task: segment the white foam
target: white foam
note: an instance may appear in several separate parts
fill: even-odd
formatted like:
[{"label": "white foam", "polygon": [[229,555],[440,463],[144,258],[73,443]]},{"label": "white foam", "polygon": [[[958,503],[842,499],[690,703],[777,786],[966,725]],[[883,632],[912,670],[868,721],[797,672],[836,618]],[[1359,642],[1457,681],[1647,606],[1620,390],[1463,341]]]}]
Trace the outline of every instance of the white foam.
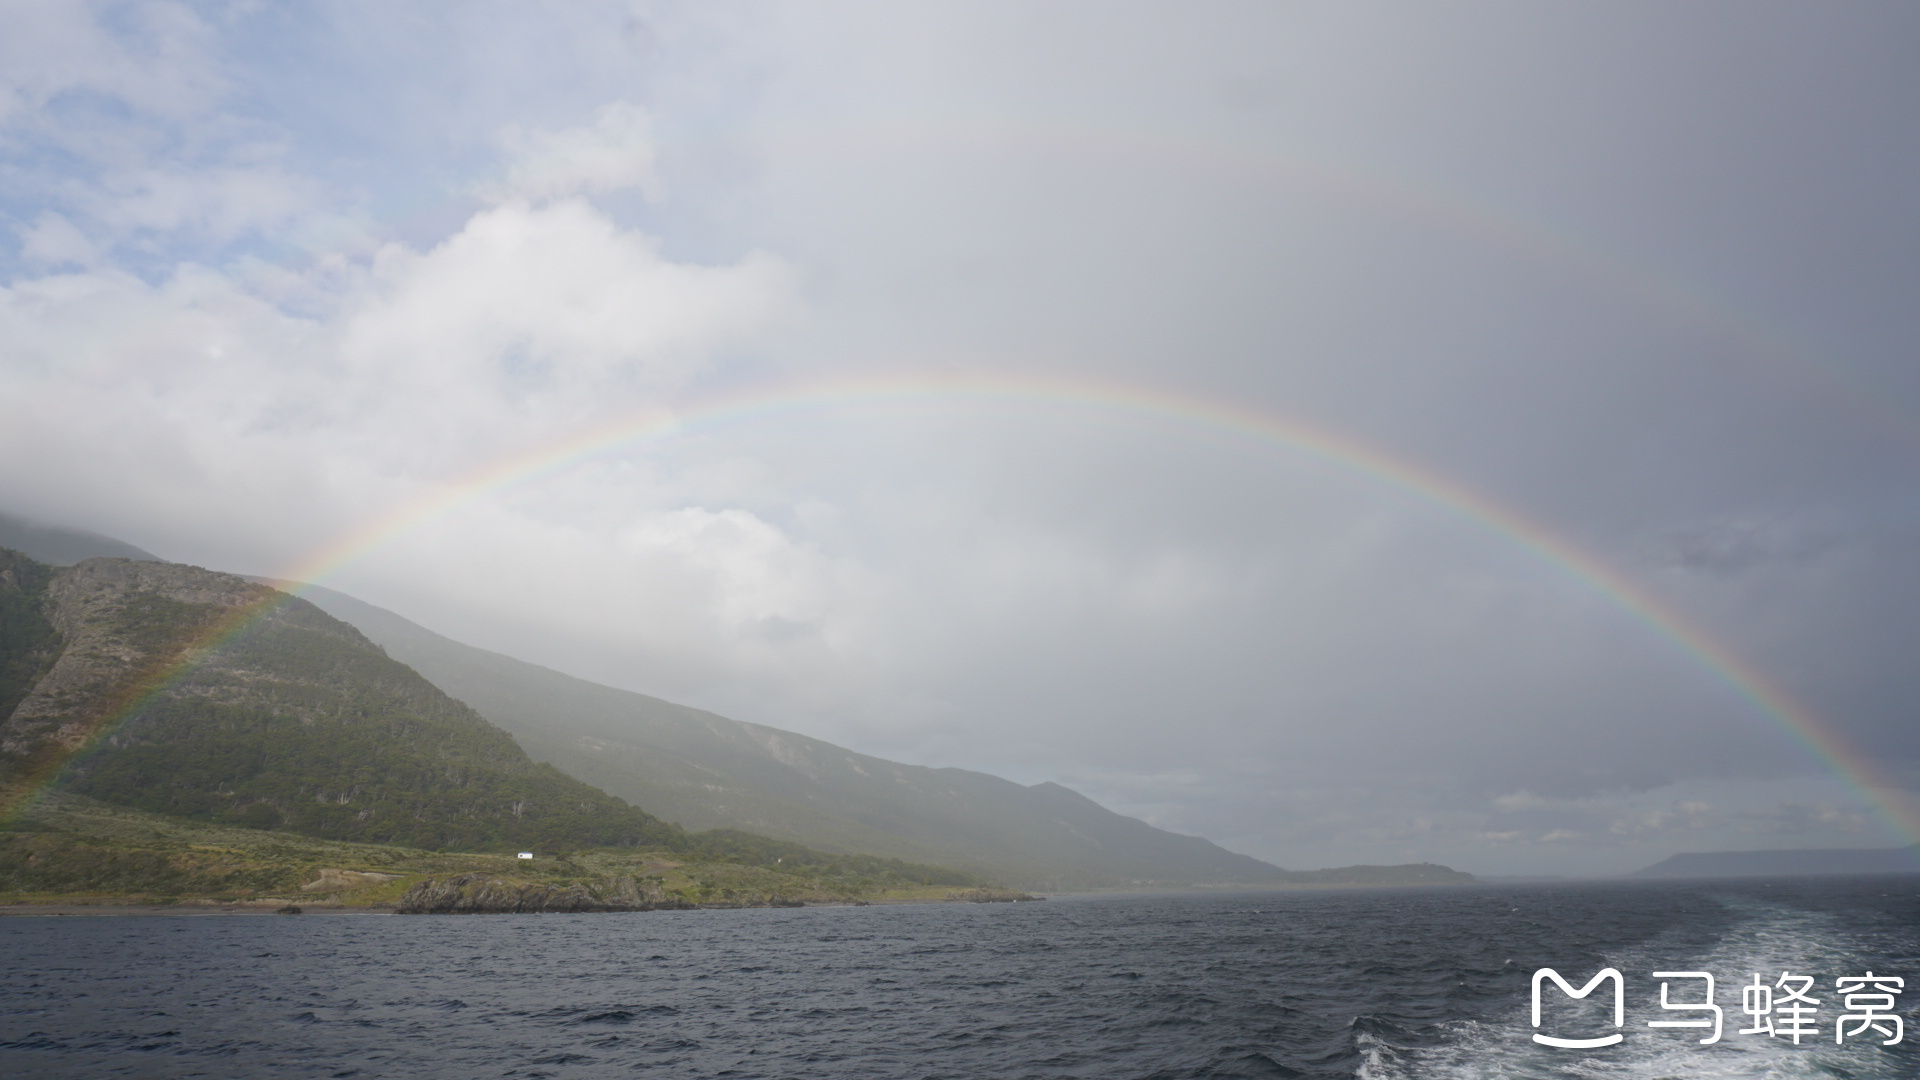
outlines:
[{"label": "white foam", "polygon": [[[1356,1075],[1362,1080],[1715,1080],[1722,1077],[1749,1080],[1852,1077],[1856,1080],[1910,1080],[1911,1059],[1894,1059],[1873,1042],[1833,1044],[1833,1023],[1842,1010],[1832,987],[1835,976],[1860,974],[1877,963],[1886,968],[1887,958],[1863,957],[1837,917],[1729,897],[1721,901],[1742,916],[1711,949],[1662,953],[1658,942],[1605,958],[1626,975],[1628,1007],[1624,1043],[1599,1051],[1559,1050],[1534,1044],[1525,1004],[1505,1023],[1461,1021],[1448,1026],[1442,1046],[1400,1049],[1364,1034],[1358,1039],[1364,1060]],[[1752,1022],[1739,1011],[1739,989],[1758,971],[1770,985],[1781,971],[1815,976],[1821,1035],[1796,1047],[1790,1040],[1736,1033]],[[1658,981],[1649,976],[1655,969],[1712,971],[1720,981],[1717,997],[1726,1014],[1725,1032],[1719,1044],[1698,1046],[1699,1031],[1648,1029],[1647,1020],[1675,1018],[1658,1007]],[[1908,977],[1910,994],[1920,987],[1915,971],[1882,971]]]}]

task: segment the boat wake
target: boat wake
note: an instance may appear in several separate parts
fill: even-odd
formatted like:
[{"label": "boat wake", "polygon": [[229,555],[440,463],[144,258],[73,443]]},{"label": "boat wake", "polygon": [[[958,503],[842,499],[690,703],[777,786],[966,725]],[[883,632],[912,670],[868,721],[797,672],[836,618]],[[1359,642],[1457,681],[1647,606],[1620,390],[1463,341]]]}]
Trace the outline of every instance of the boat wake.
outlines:
[{"label": "boat wake", "polygon": [[[1364,1059],[1357,1073],[1360,1080],[1576,1080],[1622,1078],[1709,1080],[1713,1078],[1907,1080],[1920,1075],[1914,1016],[1920,989],[1914,958],[1877,954],[1875,938],[1844,926],[1839,916],[1730,894],[1716,898],[1736,917],[1720,939],[1705,949],[1662,951],[1660,938],[1603,958],[1624,975],[1627,1008],[1621,1043],[1604,1049],[1567,1050],[1535,1044],[1529,1001],[1521,1001],[1504,1020],[1447,1022],[1436,1045],[1406,1046],[1364,1031],[1355,1040]],[[1835,1021],[1845,1010],[1833,984],[1836,977],[1861,975],[1878,964],[1880,974],[1904,975],[1909,983],[1896,1008],[1906,1017],[1906,1042],[1884,1049],[1876,1035],[1835,1045]],[[1815,976],[1818,1034],[1796,1045],[1788,1037],[1738,1033],[1754,1026],[1754,1018],[1741,1013],[1741,988],[1757,974],[1770,986],[1782,972]],[[1654,971],[1705,971],[1717,976],[1716,1000],[1724,1011],[1723,1037],[1716,1044],[1700,1046],[1703,1030],[1649,1028],[1648,1021],[1698,1018],[1702,1014],[1662,1011]],[[1696,980],[1674,980],[1672,1001],[1697,1001],[1701,983]],[[1595,972],[1563,972],[1578,987]]]}]

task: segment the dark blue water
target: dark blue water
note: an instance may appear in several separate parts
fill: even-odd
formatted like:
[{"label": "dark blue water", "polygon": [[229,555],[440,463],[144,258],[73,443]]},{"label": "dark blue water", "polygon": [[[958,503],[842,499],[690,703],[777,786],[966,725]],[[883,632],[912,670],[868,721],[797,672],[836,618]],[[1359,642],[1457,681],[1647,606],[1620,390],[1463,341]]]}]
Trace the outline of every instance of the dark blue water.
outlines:
[{"label": "dark blue water", "polygon": [[[1783,1077],[1913,1078],[1920,1075],[1920,878],[1788,884],[1676,884],[1073,898],[1042,903],[524,916],[0,918],[0,1073],[8,1077],[355,1077],[1042,1078]],[[1611,963],[1629,976],[1628,1040],[1605,1051],[1557,1051],[1530,1043],[1529,976],[1549,965],[1581,980]],[[1824,1041],[1802,1044],[1737,1034],[1740,983],[1785,969],[1817,975],[1825,985]],[[1891,1050],[1863,1041],[1834,1046],[1832,978],[1871,970],[1910,981],[1901,1003],[1909,1040]],[[1723,1043],[1700,1048],[1695,1034],[1652,1031],[1653,970],[1713,970],[1730,1017]]]}]

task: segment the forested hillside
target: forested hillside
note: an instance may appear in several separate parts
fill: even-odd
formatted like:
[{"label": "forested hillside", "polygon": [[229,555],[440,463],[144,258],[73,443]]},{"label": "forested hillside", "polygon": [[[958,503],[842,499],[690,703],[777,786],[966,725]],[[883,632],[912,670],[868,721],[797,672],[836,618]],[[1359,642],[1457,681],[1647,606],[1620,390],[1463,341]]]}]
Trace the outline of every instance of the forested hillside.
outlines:
[{"label": "forested hillside", "polygon": [[433,848],[573,847],[683,844],[681,830],[529,757],[507,736],[341,622],[302,601],[236,577],[173,564],[97,558],[58,572],[10,551],[0,555],[0,704],[8,704],[0,731],[0,766],[14,792],[47,782],[104,801],[193,819],[295,831],[312,836]]}]

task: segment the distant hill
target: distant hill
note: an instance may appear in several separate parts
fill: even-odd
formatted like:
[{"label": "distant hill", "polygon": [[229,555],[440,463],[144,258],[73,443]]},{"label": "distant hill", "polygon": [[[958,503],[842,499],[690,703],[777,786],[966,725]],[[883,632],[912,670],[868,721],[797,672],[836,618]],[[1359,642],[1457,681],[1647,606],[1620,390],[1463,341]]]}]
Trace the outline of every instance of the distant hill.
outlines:
[{"label": "distant hill", "polygon": [[858,851],[961,868],[1024,888],[1051,890],[1157,884],[1421,884],[1473,880],[1469,875],[1430,865],[1293,872],[1113,812],[1069,788],[1053,783],[1026,786],[976,771],[906,765],[854,752],[816,739],[593,683],[446,638],[393,613],[331,590],[307,586],[303,595],[383,645],[387,651],[515,736],[531,755],[691,829],[740,828],[830,851]]},{"label": "distant hill", "polygon": [[1920,873],[1920,844],[1904,848],[1864,849],[1795,849],[1693,853],[1677,854],[1634,873],[1633,877],[1654,878],[1688,878],[1873,874],[1888,873]]},{"label": "distant hill", "polygon": [[87,531],[40,523],[0,510],[0,547],[18,551],[39,562],[54,566],[70,566],[89,558],[114,557],[142,560],[158,560],[155,556],[131,544]]}]

